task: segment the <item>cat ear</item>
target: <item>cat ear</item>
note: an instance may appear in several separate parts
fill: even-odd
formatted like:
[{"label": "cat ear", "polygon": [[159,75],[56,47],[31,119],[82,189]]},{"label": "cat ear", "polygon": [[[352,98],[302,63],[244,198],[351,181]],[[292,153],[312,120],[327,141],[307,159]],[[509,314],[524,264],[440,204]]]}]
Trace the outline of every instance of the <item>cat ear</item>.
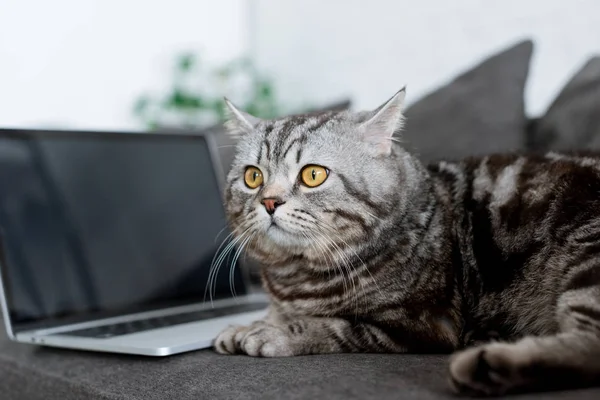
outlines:
[{"label": "cat ear", "polygon": [[245,112],[240,110],[231,102],[225,97],[224,100],[228,110],[228,119],[225,126],[230,133],[234,135],[250,133],[253,132],[256,126],[261,120],[261,119],[253,116]]},{"label": "cat ear", "polygon": [[406,90],[406,85],[386,102],[371,113],[371,117],[360,125],[366,142],[373,143],[382,154],[389,154],[391,151],[393,134],[402,128],[404,118],[402,113],[403,109]]}]

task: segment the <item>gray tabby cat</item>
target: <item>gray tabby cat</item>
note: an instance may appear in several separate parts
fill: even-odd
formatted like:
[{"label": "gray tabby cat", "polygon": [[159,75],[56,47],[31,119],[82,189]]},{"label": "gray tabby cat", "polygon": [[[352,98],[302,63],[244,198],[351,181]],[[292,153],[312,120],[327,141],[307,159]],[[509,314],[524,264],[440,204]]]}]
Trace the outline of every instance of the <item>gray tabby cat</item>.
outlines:
[{"label": "gray tabby cat", "polygon": [[229,105],[232,115],[228,128],[242,136],[226,190],[226,206],[231,226],[249,253],[261,262],[263,285],[273,301],[267,318],[248,326],[231,327],[220,334],[214,346],[219,353],[271,357],[348,352],[457,352],[451,357],[449,371],[451,386],[460,393],[492,395],[519,391],[600,383],[600,158],[550,153],[544,156],[494,155],[484,158],[440,163],[426,167],[396,143],[393,135],[401,128],[404,89],[373,112],[351,113],[347,111],[295,116],[274,120],[259,120]]}]

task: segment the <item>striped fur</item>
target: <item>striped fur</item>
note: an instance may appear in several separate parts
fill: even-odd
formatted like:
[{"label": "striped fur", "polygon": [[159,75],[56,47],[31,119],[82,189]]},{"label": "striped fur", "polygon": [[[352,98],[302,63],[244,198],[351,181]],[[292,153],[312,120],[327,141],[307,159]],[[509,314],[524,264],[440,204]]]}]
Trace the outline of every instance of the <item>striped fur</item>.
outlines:
[{"label": "striped fur", "polygon": [[[544,156],[500,155],[425,166],[394,142],[388,155],[374,150],[359,127],[374,114],[341,112],[289,117],[271,121],[255,121],[241,139],[226,191],[226,205],[232,228],[248,253],[263,263],[262,280],[273,301],[268,318],[247,327],[230,327],[217,338],[214,348],[221,353],[271,357],[346,352],[455,352],[450,361],[450,382],[458,392],[491,395],[532,389],[594,384],[600,381],[600,156],[550,153]],[[298,173],[305,164],[320,164],[330,169],[330,176],[322,186],[311,190],[299,184]],[[244,168],[249,165],[260,167],[266,177],[264,185],[252,191],[243,185]],[[265,197],[277,197],[286,202],[270,217],[259,201]]]}]

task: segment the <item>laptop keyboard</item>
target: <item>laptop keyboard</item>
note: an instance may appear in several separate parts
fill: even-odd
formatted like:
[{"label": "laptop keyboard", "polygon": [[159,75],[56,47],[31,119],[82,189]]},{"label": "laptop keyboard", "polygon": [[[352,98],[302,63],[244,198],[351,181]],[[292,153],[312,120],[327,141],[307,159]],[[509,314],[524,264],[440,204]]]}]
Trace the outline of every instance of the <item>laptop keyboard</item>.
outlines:
[{"label": "laptop keyboard", "polygon": [[60,333],[60,335],[65,335],[92,338],[109,338],[117,336],[135,333],[149,330],[205,320],[218,317],[237,314],[247,312],[258,311],[267,307],[267,303],[250,303],[243,304],[178,314],[131,321],[72,331],[65,333]]}]

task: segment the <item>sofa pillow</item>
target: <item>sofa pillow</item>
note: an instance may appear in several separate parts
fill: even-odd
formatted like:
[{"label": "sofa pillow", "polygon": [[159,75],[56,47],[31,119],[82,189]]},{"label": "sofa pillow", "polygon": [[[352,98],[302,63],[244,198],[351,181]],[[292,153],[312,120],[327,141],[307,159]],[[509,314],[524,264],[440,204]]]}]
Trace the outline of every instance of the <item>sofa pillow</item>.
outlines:
[{"label": "sofa pillow", "polygon": [[413,151],[423,162],[430,162],[440,159],[457,159],[469,156],[475,156],[498,152],[520,151],[525,149],[525,130],[527,121],[524,110],[524,89],[528,73],[533,46],[531,41],[525,40],[491,57],[415,103],[406,110],[406,122],[402,140],[407,148]]},{"label": "sofa pillow", "polygon": [[600,150],[600,57],[595,57],[588,61],[567,84],[551,105],[545,115],[533,122],[530,128],[529,139],[532,148],[539,151],[556,150]]}]

